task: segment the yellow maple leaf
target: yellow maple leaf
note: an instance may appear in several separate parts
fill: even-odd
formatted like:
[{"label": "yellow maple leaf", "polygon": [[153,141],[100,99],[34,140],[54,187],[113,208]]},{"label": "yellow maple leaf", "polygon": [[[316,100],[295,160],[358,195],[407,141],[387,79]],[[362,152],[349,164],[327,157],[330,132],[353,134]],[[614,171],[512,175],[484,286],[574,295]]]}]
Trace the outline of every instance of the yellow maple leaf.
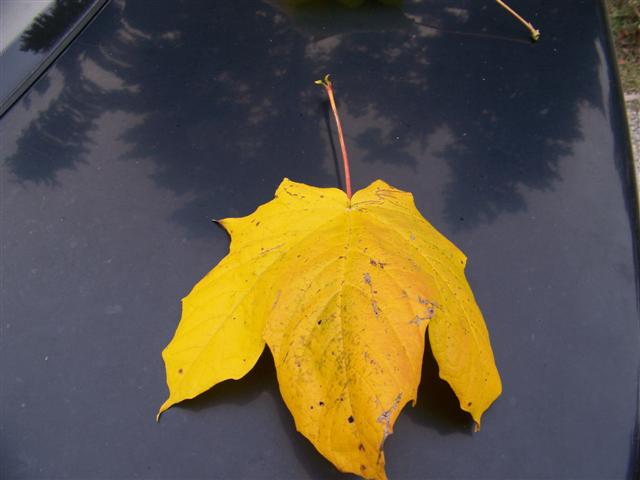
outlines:
[{"label": "yellow maple leaf", "polygon": [[170,394],[159,413],[178,402],[195,397],[223,380],[241,378],[254,366],[267,343],[274,357],[281,394],[295,421],[297,429],[340,470],[379,480],[385,478],[383,445],[405,403],[415,401],[420,380],[426,328],[441,377],[451,385],[463,410],[468,411],[479,426],[482,414],[501,392],[501,385],[483,318],[464,275],[466,257],[418,213],[411,195],[378,180],[350,197],[335,188],[318,188],[284,179],[274,198],[247,217],[225,219],[220,222],[232,237],[229,254],[184,298],[182,318],[173,339],[163,352]]}]

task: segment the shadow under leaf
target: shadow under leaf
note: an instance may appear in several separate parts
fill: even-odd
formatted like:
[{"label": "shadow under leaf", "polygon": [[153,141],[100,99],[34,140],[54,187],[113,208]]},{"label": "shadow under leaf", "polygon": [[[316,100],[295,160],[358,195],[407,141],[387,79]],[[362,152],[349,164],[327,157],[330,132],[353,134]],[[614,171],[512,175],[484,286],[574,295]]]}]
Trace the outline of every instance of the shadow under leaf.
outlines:
[{"label": "shadow under leaf", "polygon": [[469,414],[460,409],[459,402],[449,384],[440,378],[438,372],[438,366],[434,357],[427,337],[423,359],[422,376],[418,392],[418,400],[415,407],[405,409],[403,413],[415,423],[436,430],[443,435],[454,433],[466,433],[471,436],[473,423]]}]

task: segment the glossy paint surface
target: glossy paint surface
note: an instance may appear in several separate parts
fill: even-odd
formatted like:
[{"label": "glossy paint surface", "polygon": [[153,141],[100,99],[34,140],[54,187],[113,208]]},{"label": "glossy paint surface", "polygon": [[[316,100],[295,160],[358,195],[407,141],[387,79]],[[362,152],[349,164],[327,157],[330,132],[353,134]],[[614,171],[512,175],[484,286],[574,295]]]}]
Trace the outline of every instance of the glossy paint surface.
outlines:
[{"label": "glossy paint surface", "polygon": [[409,2],[396,6],[371,5],[353,10],[336,7],[293,9],[283,2],[137,2],[113,0],[32,88],[0,121],[2,263],[0,373],[0,464],[4,478],[342,478],[296,431],[279,395],[271,357],[265,353],[253,372],[167,412],[158,425],[153,416],[167,394],[161,351],[173,335],[180,313],[180,299],[228,250],[228,236],[209,219],[246,215],[271,197],[283,177],[323,187],[340,186],[339,148],[323,93],[312,81],[331,72],[349,149],[354,190],[378,178],[414,194],[419,211],[469,256],[467,274],[488,326],[505,391],[483,418],[483,430],[476,434],[427,354],[417,407],[405,409],[385,447],[390,478],[629,478],[637,464],[640,322],[638,308],[638,224],[629,146],[605,20],[600,2],[528,2],[524,12],[543,33],[540,43],[530,44],[526,32],[494,5],[465,0]]}]

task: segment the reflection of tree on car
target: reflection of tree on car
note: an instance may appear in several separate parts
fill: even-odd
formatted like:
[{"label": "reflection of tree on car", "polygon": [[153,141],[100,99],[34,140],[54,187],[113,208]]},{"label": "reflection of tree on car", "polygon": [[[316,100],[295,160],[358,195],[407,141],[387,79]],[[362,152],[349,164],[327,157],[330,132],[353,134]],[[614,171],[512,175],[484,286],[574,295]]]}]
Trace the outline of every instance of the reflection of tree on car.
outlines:
[{"label": "reflection of tree on car", "polygon": [[36,17],[30,26],[21,37],[21,50],[37,53],[41,53],[49,51],[81,16],[86,10],[89,5],[93,3],[93,0],[55,0],[52,6]]},{"label": "reflection of tree on car", "polygon": [[[434,154],[445,158],[450,171],[444,192],[446,218],[456,228],[469,228],[494,219],[502,213],[526,208],[519,186],[540,189],[552,188],[559,159],[580,136],[576,114],[583,103],[602,108],[597,81],[599,58],[595,49],[578,47],[593,43],[588,33],[574,36],[572,45],[555,45],[552,40],[532,45],[482,37],[482,33],[509,36],[522,35],[518,25],[504,21],[503,12],[465,8],[465,2],[433,2],[427,15],[406,4],[401,7],[369,4],[355,10],[333,5],[294,10],[305,19],[289,18],[270,5],[246,9],[224,3],[192,2],[189,11],[178,5],[161,1],[150,6],[119,0],[104,10],[95,22],[117,27],[106,36],[99,27],[89,29],[61,59],[66,75],[63,88],[42,116],[24,131],[15,154],[7,162],[21,181],[55,182],[58,171],[83,161],[91,130],[105,112],[126,111],[143,119],[122,136],[124,141],[135,138],[127,158],[149,158],[157,165],[153,178],[161,186],[193,198],[187,207],[173,213],[175,219],[200,233],[211,216],[244,213],[266,200],[284,175],[301,180],[314,176],[318,184],[335,185],[336,171],[328,171],[319,158],[309,158],[305,153],[321,151],[327,141],[327,130],[317,127],[320,99],[311,82],[329,70],[339,82],[339,99],[352,118],[373,117],[371,128],[351,134],[347,124],[347,142],[360,152],[364,163],[387,162],[414,169],[429,159],[416,153],[416,146],[427,147],[431,134],[445,127],[452,141]],[[566,68],[567,57],[583,82],[545,75],[526,66],[526,58],[544,54],[547,69]],[[105,88],[86,79],[87,64],[118,77],[118,88]],[[553,48],[573,48],[571,57],[553,55]],[[263,160],[277,156],[283,160],[276,168]],[[215,210],[220,204],[236,206],[234,212]],[[513,128],[531,133],[513,140]],[[367,22],[376,22],[375,31],[367,31]],[[157,18],[172,18],[172,24],[158,22]],[[475,37],[449,32],[476,32]],[[553,110],[554,124],[546,121]],[[588,25],[581,32],[597,31]],[[461,222],[460,204],[466,212]],[[33,40],[22,39],[26,48]]]}]

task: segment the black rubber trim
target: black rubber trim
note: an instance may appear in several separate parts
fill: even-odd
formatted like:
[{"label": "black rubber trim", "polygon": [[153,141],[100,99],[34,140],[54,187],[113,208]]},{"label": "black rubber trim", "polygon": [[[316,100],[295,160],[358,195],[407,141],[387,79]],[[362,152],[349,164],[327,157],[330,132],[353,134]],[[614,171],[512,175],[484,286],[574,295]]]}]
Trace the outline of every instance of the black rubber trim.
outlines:
[{"label": "black rubber trim", "polygon": [[87,11],[75,24],[67,34],[63,38],[49,53],[43,60],[21,83],[7,98],[0,106],[0,119],[15,104],[46,71],[93,19],[97,16],[110,0],[96,0],[93,4]]}]

